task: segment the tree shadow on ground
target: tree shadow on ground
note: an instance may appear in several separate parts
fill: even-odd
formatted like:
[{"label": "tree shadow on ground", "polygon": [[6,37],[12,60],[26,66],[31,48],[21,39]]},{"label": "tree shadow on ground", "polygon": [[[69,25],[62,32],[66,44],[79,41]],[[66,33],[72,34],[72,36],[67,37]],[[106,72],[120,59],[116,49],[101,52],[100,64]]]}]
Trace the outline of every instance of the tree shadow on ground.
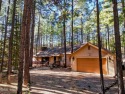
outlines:
[{"label": "tree shadow on ground", "polygon": [[[31,83],[32,81],[31,88],[31,94],[99,94],[101,91],[100,78],[96,76],[89,76],[91,77],[84,76],[85,74],[84,72],[84,75],[80,74],[82,75],[73,76],[61,75],[62,70],[58,72],[60,72],[60,75],[57,75],[53,73],[44,74],[35,73],[31,73]],[[117,86],[115,86],[110,89],[110,90],[105,93],[107,94],[118,94],[118,91]],[[107,86],[114,82],[114,79],[111,77],[105,77],[105,86]],[[53,71],[51,72],[55,72],[57,71]]]}]

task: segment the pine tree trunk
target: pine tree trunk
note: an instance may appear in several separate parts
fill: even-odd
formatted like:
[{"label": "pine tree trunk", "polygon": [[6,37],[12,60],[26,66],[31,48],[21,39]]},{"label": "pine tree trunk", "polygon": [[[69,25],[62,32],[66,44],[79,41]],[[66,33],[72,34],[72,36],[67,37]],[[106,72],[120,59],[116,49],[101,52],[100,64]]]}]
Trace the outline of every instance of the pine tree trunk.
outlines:
[{"label": "pine tree trunk", "polygon": [[[4,24],[2,25],[2,27],[1,27],[1,36],[0,36],[0,41],[2,42],[0,43],[0,50],[2,52],[3,51],[3,43],[4,41],[3,41],[3,37],[2,36],[4,36]],[[2,57],[0,57],[0,63],[1,63]],[[3,22],[4,23],[4,22]]]},{"label": "pine tree trunk", "polygon": [[35,37],[35,52],[37,55],[37,35],[33,36]]},{"label": "pine tree trunk", "polygon": [[108,40],[108,50],[110,50],[110,46],[109,42],[110,42],[109,30],[109,26],[107,24],[107,28]]},{"label": "pine tree trunk", "polygon": [[77,45],[79,42],[79,33],[78,35],[79,32],[77,30]]},{"label": "pine tree trunk", "polygon": [[64,41],[63,40],[64,38],[63,33],[63,29],[61,32],[61,47],[63,47]]},{"label": "pine tree trunk", "polygon": [[[5,49],[6,43],[7,32],[8,20],[10,7],[8,5],[6,18],[6,24],[5,22],[6,26],[5,24],[5,30],[4,41],[2,54],[2,60],[1,64],[0,73],[2,73],[3,69],[3,65],[5,53]],[[10,5],[10,0],[8,1],[9,3]]]},{"label": "pine tree trunk", "polygon": [[66,69],[66,62],[67,64],[66,60],[67,62],[66,57],[66,37],[65,24],[66,19],[65,8],[66,3],[65,0],[64,1],[64,8],[63,21],[63,30],[64,42],[64,66]]},{"label": "pine tree trunk", "polygon": [[[43,40],[42,36],[43,38],[42,33],[40,38],[41,42],[40,45],[41,49],[43,45]],[[47,36],[46,34],[46,38],[47,40]],[[47,44],[48,44],[48,43],[47,42]]]},{"label": "pine tree trunk", "polygon": [[34,62],[32,62],[33,54],[33,49],[34,37],[34,33],[35,21],[35,8],[36,2],[34,0],[33,5],[32,18],[33,19],[32,22],[31,37],[31,41],[30,54],[30,67],[32,67],[32,63]]},{"label": "pine tree trunk", "polygon": [[13,9],[12,22],[12,27],[10,36],[9,41],[9,51],[8,64],[8,84],[10,84],[10,77],[12,69],[12,53],[13,43],[13,39],[14,27],[15,17],[16,5],[16,1],[18,0],[14,0],[13,3]]},{"label": "pine tree trunk", "polygon": [[51,30],[50,35],[50,47],[52,47],[52,39],[53,35],[52,32],[53,34],[52,27],[51,25],[51,29],[50,32]]},{"label": "pine tree trunk", "polygon": [[122,1],[122,6],[124,19],[124,29],[125,27],[125,1],[123,0]]},{"label": "pine tree trunk", "polygon": [[[5,54],[6,41],[7,33],[7,29],[8,21],[9,11],[9,7],[8,5],[7,12],[6,21],[5,25],[5,29],[4,40],[2,52],[2,57],[0,69],[0,82],[2,82],[2,76],[3,66]],[[0,11],[1,9],[1,5],[2,1],[0,1]],[[9,4],[10,4],[10,0],[9,0]]]},{"label": "pine tree trunk", "polygon": [[124,94],[124,86],[123,77],[122,62],[121,46],[120,34],[119,29],[119,22],[118,13],[117,4],[117,0],[113,0],[112,4],[113,2],[113,8],[114,20],[114,24],[115,38],[115,42],[116,56],[117,70],[118,81],[119,89],[119,94]]},{"label": "pine tree trunk", "polygon": [[25,14],[27,14],[27,10],[26,5],[27,7],[28,1],[26,0],[24,0],[24,4],[23,17],[22,21],[21,34],[20,46],[19,53],[19,62],[18,75],[18,83],[17,94],[22,94],[22,90],[23,76],[23,72],[24,58],[24,46],[25,48],[24,44],[25,38],[26,24],[26,19],[27,15]]},{"label": "pine tree trunk", "polygon": [[100,78],[101,84],[102,94],[105,94],[104,85],[103,71],[102,64],[102,55],[101,50],[102,48],[100,34],[100,25],[99,12],[99,7],[98,0],[96,0],[97,14],[97,28],[98,40],[99,54],[99,60],[100,74]]},{"label": "pine tree trunk", "polygon": [[71,39],[71,53],[73,53],[73,18],[74,14],[73,16],[74,12],[74,0],[72,0],[72,26]]},{"label": "pine tree trunk", "polygon": [[37,41],[37,50],[40,46],[40,13],[39,16],[38,28]]},{"label": "pine tree trunk", "polygon": [[87,42],[91,41],[90,40],[90,33],[88,31],[87,38]]},{"label": "pine tree trunk", "polygon": [[0,12],[1,10],[2,0],[0,0]]},{"label": "pine tree trunk", "polygon": [[30,83],[30,80],[29,67],[30,62],[29,64],[30,61],[29,58],[30,58],[29,51],[29,43],[30,39],[29,36],[30,32],[31,20],[31,15],[32,11],[31,13],[32,9],[32,2],[34,1],[30,0],[32,1],[28,0],[27,0],[28,2],[27,3],[27,7],[26,5],[27,9],[27,14],[26,18],[27,16],[26,21],[26,25],[25,38],[25,48],[24,46],[25,50],[24,53],[25,55],[24,60],[25,64],[24,69],[24,85],[28,86],[28,83]]},{"label": "pine tree trunk", "polygon": [[[122,1],[122,6],[124,19],[124,29],[125,31],[125,1],[123,0]],[[124,42],[123,40],[124,46],[124,57],[125,55],[125,41],[124,43],[125,39],[125,32],[124,30],[123,32],[123,38]]]},{"label": "pine tree trunk", "polygon": [[83,25],[82,16],[81,19],[81,45],[83,42]]}]

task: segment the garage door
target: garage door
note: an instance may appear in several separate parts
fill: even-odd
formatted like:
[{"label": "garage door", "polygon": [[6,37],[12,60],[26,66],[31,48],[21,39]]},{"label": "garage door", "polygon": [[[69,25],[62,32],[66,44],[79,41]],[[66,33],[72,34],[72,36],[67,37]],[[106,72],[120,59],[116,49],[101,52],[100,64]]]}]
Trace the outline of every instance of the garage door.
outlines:
[{"label": "garage door", "polygon": [[[85,72],[96,73],[100,73],[99,65],[99,61],[98,58],[78,58],[77,61],[77,71],[81,72]],[[106,58],[103,58],[102,60],[103,64],[102,62],[103,66],[103,73],[106,74],[107,74],[106,62]]]}]

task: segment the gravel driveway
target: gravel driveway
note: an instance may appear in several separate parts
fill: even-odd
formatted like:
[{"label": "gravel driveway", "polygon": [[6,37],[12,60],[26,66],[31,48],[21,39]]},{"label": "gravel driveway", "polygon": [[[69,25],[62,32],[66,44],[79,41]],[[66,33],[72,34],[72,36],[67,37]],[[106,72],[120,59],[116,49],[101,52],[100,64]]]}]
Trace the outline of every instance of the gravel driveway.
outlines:
[{"label": "gravel driveway", "polygon": [[[77,72],[73,72],[67,69],[61,69],[63,68],[50,70],[49,68],[45,67],[41,68],[37,68],[33,69],[30,71],[31,77],[31,94],[100,94],[101,90],[100,85],[100,76],[98,74],[90,73]],[[104,76],[105,82],[105,86],[109,86],[110,84],[114,82],[114,78],[110,76]],[[117,85],[116,85],[106,92],[106,94],[118,94],[118,89]]]}]

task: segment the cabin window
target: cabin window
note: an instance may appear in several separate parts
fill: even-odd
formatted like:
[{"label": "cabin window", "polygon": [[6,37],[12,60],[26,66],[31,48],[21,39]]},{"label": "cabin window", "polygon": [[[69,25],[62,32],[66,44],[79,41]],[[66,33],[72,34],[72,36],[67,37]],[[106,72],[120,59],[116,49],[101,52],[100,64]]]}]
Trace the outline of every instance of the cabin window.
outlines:
[{"label": "cabin window", "polygon": [[90,46],[88,46],[88,50],[90,50]]}]

